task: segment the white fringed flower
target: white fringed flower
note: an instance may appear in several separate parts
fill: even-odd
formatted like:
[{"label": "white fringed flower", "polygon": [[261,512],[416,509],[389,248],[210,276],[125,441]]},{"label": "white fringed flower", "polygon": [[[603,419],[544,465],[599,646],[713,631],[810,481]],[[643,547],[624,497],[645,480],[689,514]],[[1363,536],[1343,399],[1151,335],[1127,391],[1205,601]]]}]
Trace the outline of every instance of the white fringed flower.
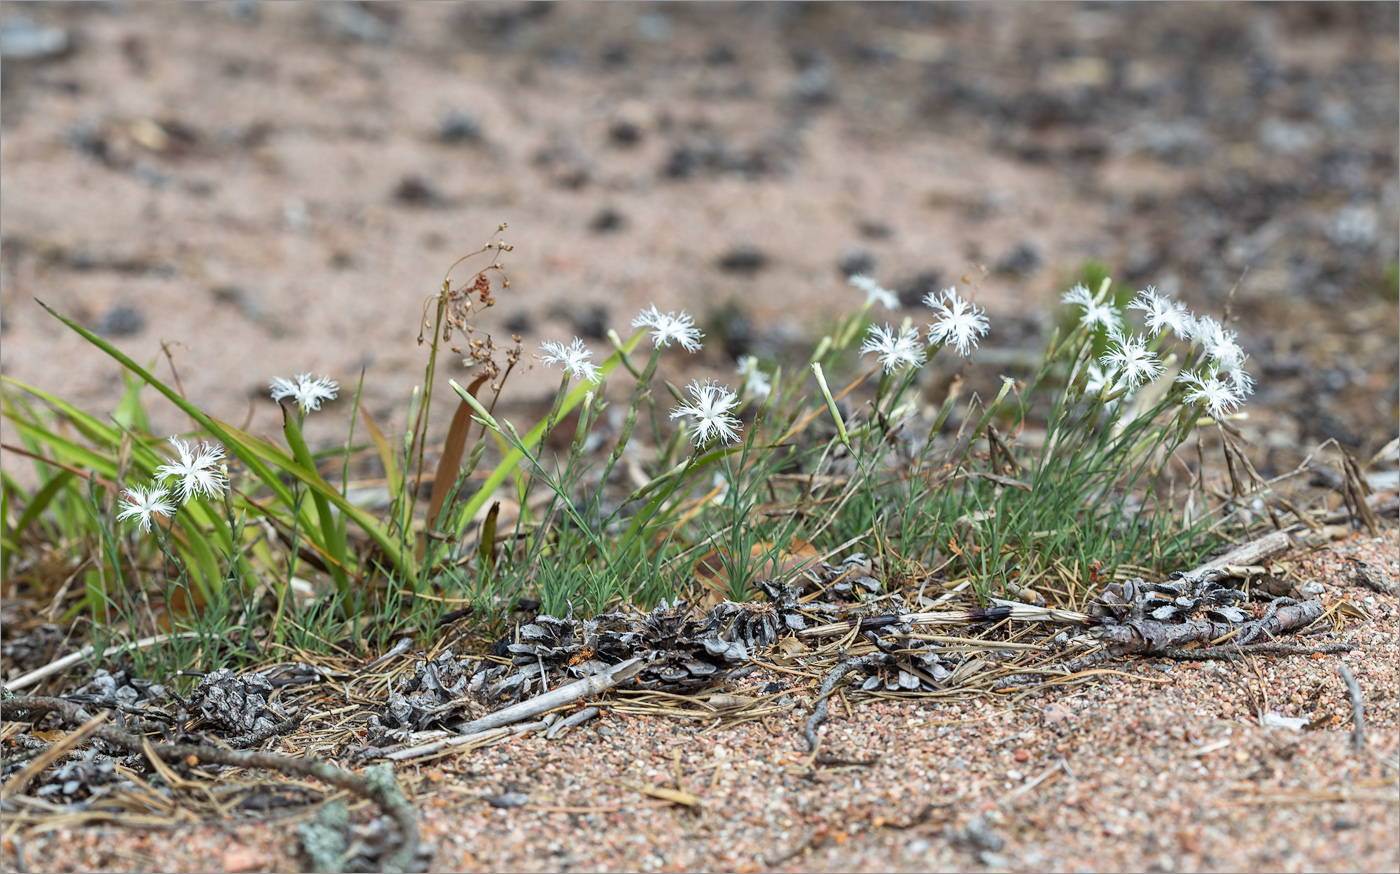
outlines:
[{"label": "white fringed flower", "polygon": [[938,313],[938,320],[929,325],[929,343],[939,345],[953,345],[959,355],[966,357],[978,343],[978,339],[988,332],[989,324],[985,311],[959,297],[954,287],[945,289],[937,296],[931,292],[925,296],[924,303]]},{"label": "white fringed flower", "polygon": [[772,386],[769,377],[759,366],[759,361],[755,356],[743,355],[737,359],[737,372],[744,377],[742,392],[747,395],[755,397],[766,397],[771,394]]},{"label": "white fringed flower", "polygon": [[724,442],[734,442],[739,439],[738,430],[742,423],[731,414],[738,403],[737,395],[727,388],[708,381],[703,385],[693,380],[688,388],[695,401],[690,404],[683,404],[672,411],[669,418],[688,417],[693,419],[694,432],[693,437],[696,447],[702,447],[717,437],[722,438]]},{"label": "white fringed flower", "polygon": [[856,274],[848,277],[848,282],[851,286],[866,292],[866,308],[877,302],[891,310],[896,310],[900,308],[900,303],[897,295],[893,292],[884,288],[873,278],[863,274]]},{"label": "white fringed flower", "polygon": [[874,352],[878,354],[886,372],[891,373],[909,366],[918,366],[924,364],[925,354],[918,333],[914,328],[908,328],[896,336],[893,329],[888,325],[883,326],[871,325],[860,351],[862,355]]},{"label": "white fringed flower", "polygon": [[186,503],[192,498],[204,494],[211,498],[221,495],[227,484],[223,474],[217,467],[224,454],[223,448],[213,445],[200,443],[192,447],[187,443],[173,436],[168,440],[179,452],[180,462],[158,466],[155,473],[157,481],[163,481],[172,477],[178,480],[176,491],[182,503]]},{"label": "white fringed flower", "polygon": [[601,377],[598,367],[589,360],[593,353],[585,347],[582,340],[575,337],[571,345],[567,347],[555,341],[543,341],[542,348],[546,354],[542,360],[547,365],[561,363],[565,372],[594,384],[598,383]]},{"label": "white fringed flower", "polygon": [[1195,335],[1204,350],[1223,370],[1232,364],[1242,363],[1245,355],[1236,341],[1237,333],[1226,329],[1216,320],[1208,316],[1202,316],[1195,321]]},{"label": "white fringed flower", "polygon": [[1091,395],[1096,395],[1106,391],[1110,394],[1122,386],[1116,380],[1116,373],[1111,369],[1105,369],[1096,362],[1091,361],[1087,364],[1085,382],[1085,393]]},{"label": "white fringed flower", "polygon": [[296,376],[292,381],[281,377],[275,377],[270,381],[271,397],[275,402],[291,396],[303,412],[320,409],[321,401],[336,399],[338,391],[338,384],[326,377],[312,379],[312,374],[304,373]]},{"label": "white fringed flower", "polygon": [[1118,310],[1110,304],[1097,304],[1088,288],[1079,283],[1061,297],[1064,304],[1081,306],[1085,310],[1080,319],[1081,326],[1092,329],[1098,325],[1110,330],[1121,329],[1122,319]]},{"label": "white fringed flower", "polygon": [[1110,333],[1108,351],[1100,358],[1100,362],[1121,381],[1129,387],[1134,389],[1155,378],[1162,373],[1162,366],[1153,354],[1147,350],[1145,339],[1140,335],[1127,335],[1116,329]]},{"label": "white fringed flower", "polygon": [[1147,329],[1154,335],[1160,334],[1170,328],[1180,340],[1190,340],[1195,323],[1184,304],[1170,299],[1158,293],[1152,285],[1146,289],[1139,291],[1136,299],[1128,305],[1128,309],[1135,309],[1143,311]]},{"label": "white fringed flower", "polygon": [[1222,418],[1237,409],[1243,402],[1240,392],[1230,384],[1216,377],[1205,377],[1184,371],[1177,378],[1176,382],[1192,387],[1185,395],[1185,402],[1202,405],[1213,418]]},{"label": "white fringed flower", "polygon": [[151,532],[153,514],[169,518],[177,508],[166,499],[168,493],[163,489],[153,487],[148,490],[137,485],[124,492],[124,499],[120,505],[122,510],[117,517],[119,521],[138,517],[141,530],[145,532]]},{"label": "white fringed flower", "polygon": [[683,311],[678,315],[673,312],[664,314],[660,313],[654,305],[640,313],[631,323],[633,328],[648,327],[653,329],[653,338],[655,347],[669,346],[672,340],[679,342],[683,348],[692,353],[699,351],[702,347],[700,339],[705,335],[694,326],[693,318]]}]

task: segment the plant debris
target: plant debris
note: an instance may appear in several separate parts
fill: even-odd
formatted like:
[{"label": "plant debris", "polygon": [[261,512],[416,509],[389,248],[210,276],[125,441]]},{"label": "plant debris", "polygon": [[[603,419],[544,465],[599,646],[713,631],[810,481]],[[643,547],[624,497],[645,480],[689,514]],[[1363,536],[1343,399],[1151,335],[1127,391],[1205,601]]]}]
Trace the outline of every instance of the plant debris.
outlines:
[{"label": "plant debris", "polygon": [[[129,677],[125,670],[100,670],[66,698],[6,697],[4,714],[36,726],[50,712],[70,726],[86,722],[92,744],[85,750],[36,744],[5,761],[6,778],[50,755],[28,795],[37,802],[95,812],[106,807],[174,811],[135,782],[142,764],[179,791],[180,804],[194,804],[187,786],[223,786],[218,797],[235,798],[238,809],[261,809],[282,795],[292,804],[336,799],[296,780],[307,776],[377,801],[386,817],[351,826],[343,806],[330,805],[299,831],[304,849],[316,870],[399,870],[430,864],[412,837],[412,808],[399,794],[389,770],[353,776],[326,762],[231,750],[200,743],[169,743],[172,736],[201,724],[230,746],[258,744],[279,736],[283,743],[393,762],[419,762],[489,744],[523,731],[542,731],[553,737],[609,710],[706,721],[760,719],[804,705],[785,682],[745,696],[718,691],[761,664],[820,679],[803,734],[811,763],[825,767],[871,766],[821,754],[819,731],[836,696],[977,695],[1089,678],[1088,666],[1141,653],[1188,659],[1193,652],[1311,652],[1350,647],[1336,642],[1313,648],[1256,640],[1303,629],[1328,615],[1321,600],[1269,596],[1266,587],[1234,588],[1232,570],[1208,567],[1155,583],[1138,578],[1103,582],[1084,612],[993,599],[981,607],[967,591],[936,599],[945,611],[910,612],[906,604],[925,601],[885,590],[881,569],[861,554],[836,564],[820,562],[789,582],[758,581],[766,600],[750,603],[722,601],[708,610],[666,599],[649,611],[622,608],[590,619],[536,614],[480,655],[459,653],[455,637],[413,657],[404,645],[366,665],[287,663],[244,674],[225,669],[206,674],[186,701],[160,685]],[[254,769],[282,771],[282,783],[229,781]],[[497,807],[527,804],[527,794],[507,792],[482,798]],[[84,706],[112,711],[127,729],[100,724]],[[352,705],[324,710],[326,694]],[[214,774],[194,770],[195,763],[217,766]],[[31,807],[23,817],[52,815]]]}]

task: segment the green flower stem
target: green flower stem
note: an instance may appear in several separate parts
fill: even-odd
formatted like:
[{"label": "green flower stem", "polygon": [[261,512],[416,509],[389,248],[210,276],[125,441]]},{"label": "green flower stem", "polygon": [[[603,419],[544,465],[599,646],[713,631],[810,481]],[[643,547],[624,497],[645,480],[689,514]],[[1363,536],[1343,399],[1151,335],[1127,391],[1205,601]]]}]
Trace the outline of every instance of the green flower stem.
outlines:
[{"label": "green flower stem", "polygon": [[561,407],[568,391],[571,374],[566,371],[563,375],[560,386],[556,393],[549,415],[545,421],[544,434],[548,435],[553,429],[558,420]]},{"label": "green flower stem", "polygon": [[993,414],[1015,384],[1015,380],[1009,377],[1003,379],[1002,387],[995,399],[989,404],[980,418],[972,433],[969,445],[974,445],[979,438]]},{"label": "green flower stem", "polygon": [[581,459],[589,432],[593,423],[594,407],[594,393],[590,390],[584,397],[577,423],[575,437],[571,446],[568,465],[571,467]]},{"label": "green flower stem", "polygon": [[[329,566],[339,594],[343,594],[348,591],[350,583],[346,569],[345,542],[339,531],[327,494],[335,492],[321,480],[326,487],[324,491],[313,491],[312,496],[326,549],[333,561]],[[305,442],[296,416],[289,415],[283,406],[284,433],[297,461],[320,478],[314,458]]]},{"label": "green flower stem", "polygon": [[850,450],[851,445],[844,421],[838,409],[827,383],[820,363],[813,361],[811,367],[827,405],[829,411],[836,425],[840,441]]}]

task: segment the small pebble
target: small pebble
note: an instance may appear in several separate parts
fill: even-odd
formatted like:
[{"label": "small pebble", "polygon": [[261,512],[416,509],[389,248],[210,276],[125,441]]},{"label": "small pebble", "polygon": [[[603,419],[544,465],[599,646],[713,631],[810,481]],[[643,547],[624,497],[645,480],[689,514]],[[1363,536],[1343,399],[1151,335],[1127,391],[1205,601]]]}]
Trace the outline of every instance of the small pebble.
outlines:
[{"label": "small pebble", "polygon": [[228,874],[239,874],[258,870],[267,867],[268,859],[265,853],[257,848],[245,846],[237,846],[224,852],[221,863],[224,872]]},{"label": "small pebble", "polygon": [[487,795],[481,797],[490,805],[497,808],[513,808],[522,806],[530,802],[527,793],[517,792],[507,792],[497,796]]}]

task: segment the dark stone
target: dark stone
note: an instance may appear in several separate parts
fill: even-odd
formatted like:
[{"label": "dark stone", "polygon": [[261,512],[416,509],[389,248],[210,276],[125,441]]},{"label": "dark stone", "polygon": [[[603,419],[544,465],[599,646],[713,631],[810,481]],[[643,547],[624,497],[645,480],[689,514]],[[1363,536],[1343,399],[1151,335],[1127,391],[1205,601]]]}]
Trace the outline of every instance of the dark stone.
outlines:
[{"label": "dark stone", "polygon": [[630,47],[624,44],[611,44],[604,48],[602,55],[602,61],[606,67],[617,69],[625,68],[631,65],[632,55]]},{"label": "dark stone", "polygon": [[943,279],[941,271],[935,269],[922,272],[917,275],[908,283],[901,285],[896,289],[901,305],[907,308],[921,305],[925,296],[930,293],[936,293],[944,287],[942,283]]},{"label": "dark stone", "polygon": [[717,263],[719,268],[725,272],[753,274],[763,269],[768,264],[768,258],[762,251],[753,247],[745,246],[734,249],[720,257]]},{"label": "dark stone", "polygon": [[117,337],[135,335],[144,329],[146,322],[144,314],[134,306],[126,304],[119,304],[109,309],[98,321],[94,328],[95,332],[104,336]]},{"label": "dark stone", "polygon": [[710,319],[710,335],[718,337],[723,344],[727,355],[733,360],[751,352],[756,336],[756,330],[751,318],[736,302],[731,301],[713,313]]},{"label": "dark stone", "polygon": [[663,176],[670,179],[688,179],[696,175],[699,169],[707,163],[708,156],[698,149],[688,146],[677,146],[672,149],[662,170]]},{"label": "dark stone", "polygon": [[500,795],[482,795],[482,799],[492,806],[498,808],[510,808],[519,807],[529,803],[529,796],[521,792],[507,792]]},{"label": "dark stone", "polygon": [[441,205],[444,200],[435,187],[417,175],[404,176],[393,191],[393,199],[400,204],[417,207],[429,207]]},{"label": "dark stone", "polygon": [[1037,247],[1029,242],[1021,242],[1016,246],[994,266],[994,272],[1016,276],[1025,276],[1038,270],[1042,263],[1042,258]]},{"label": "dark stone", "polygon": [[609,310],[605,304],[588,304],[577,307],[572,314],[572,320],[574,328],[578,335],[585,338],[599,340],[606,338],[609,325]]},{"label": "dark stone", "polygon": [[601,210],[590,220],[589,229],[596,233],[611,233],[623,230],[627,223],[626,216],[614,209],[609,207]]},{"label": "dark stone", "polygon": [[611,142],[619,146],[628,147],[634,146],[642,140],[645,132],[641,126],[631,121],[625,120],[618,120],[611,125],[609,131],[609,138]]},{"label": "dark stone", "polygon": [[874,221],[860,221],[857,225],[857,231],[864,237],[868,239],[877,240],[890,239],[894,234],[893,229],[888,225],[882,222]]},{"label": "dark stone", "polygon": [[738,58],[735,52],[728,44],[717,44],[709,49],[704,56],[703,61],[710,66],[726,66],[734,64]]},{"label": "dark stone", "polygon": [[853,249],[847,251],[842,257],[839,263],[839,269],[847,277],[859,274],[873,275],[877,266],[877,260],[873,253],[863,249]]},{"label": "dark stone", "polygon": [[477,143],[481,141],[481,128],[479,119],[475,115],[452,112],[443,119],[439,127],[438,137],[442,142],[452,144]]},{"label": "dark stone", "polygon": [[584,158],[567,145],[552,145],[540,149],[534,156],[533,161],[534,165],[544,171],[555,185],[570,190],[576,190],[583,187],[590,181],[591,175]]},{"label": "dark stone", "polygon": [[533,320],[528,310],[520,310],[509,316],[504,323],[506,330],[513,334],[524,334],[529,332],[533,325]]},{"label": "dark stone", "polygon": [[821,105],[829,103],[834,99],[834,75],[828,65],[819,60],[805,65],[799,74],[794,95],[802,102],[813,105]]},{"label": "dark stone", "polygon": [[81,122],[73,125],[69,130],[67,140],[70,146],[80,153],[94,159],[107,166],[111,166],[114,161],[109,142],[104,133],[97,127],[89,123]]}]

